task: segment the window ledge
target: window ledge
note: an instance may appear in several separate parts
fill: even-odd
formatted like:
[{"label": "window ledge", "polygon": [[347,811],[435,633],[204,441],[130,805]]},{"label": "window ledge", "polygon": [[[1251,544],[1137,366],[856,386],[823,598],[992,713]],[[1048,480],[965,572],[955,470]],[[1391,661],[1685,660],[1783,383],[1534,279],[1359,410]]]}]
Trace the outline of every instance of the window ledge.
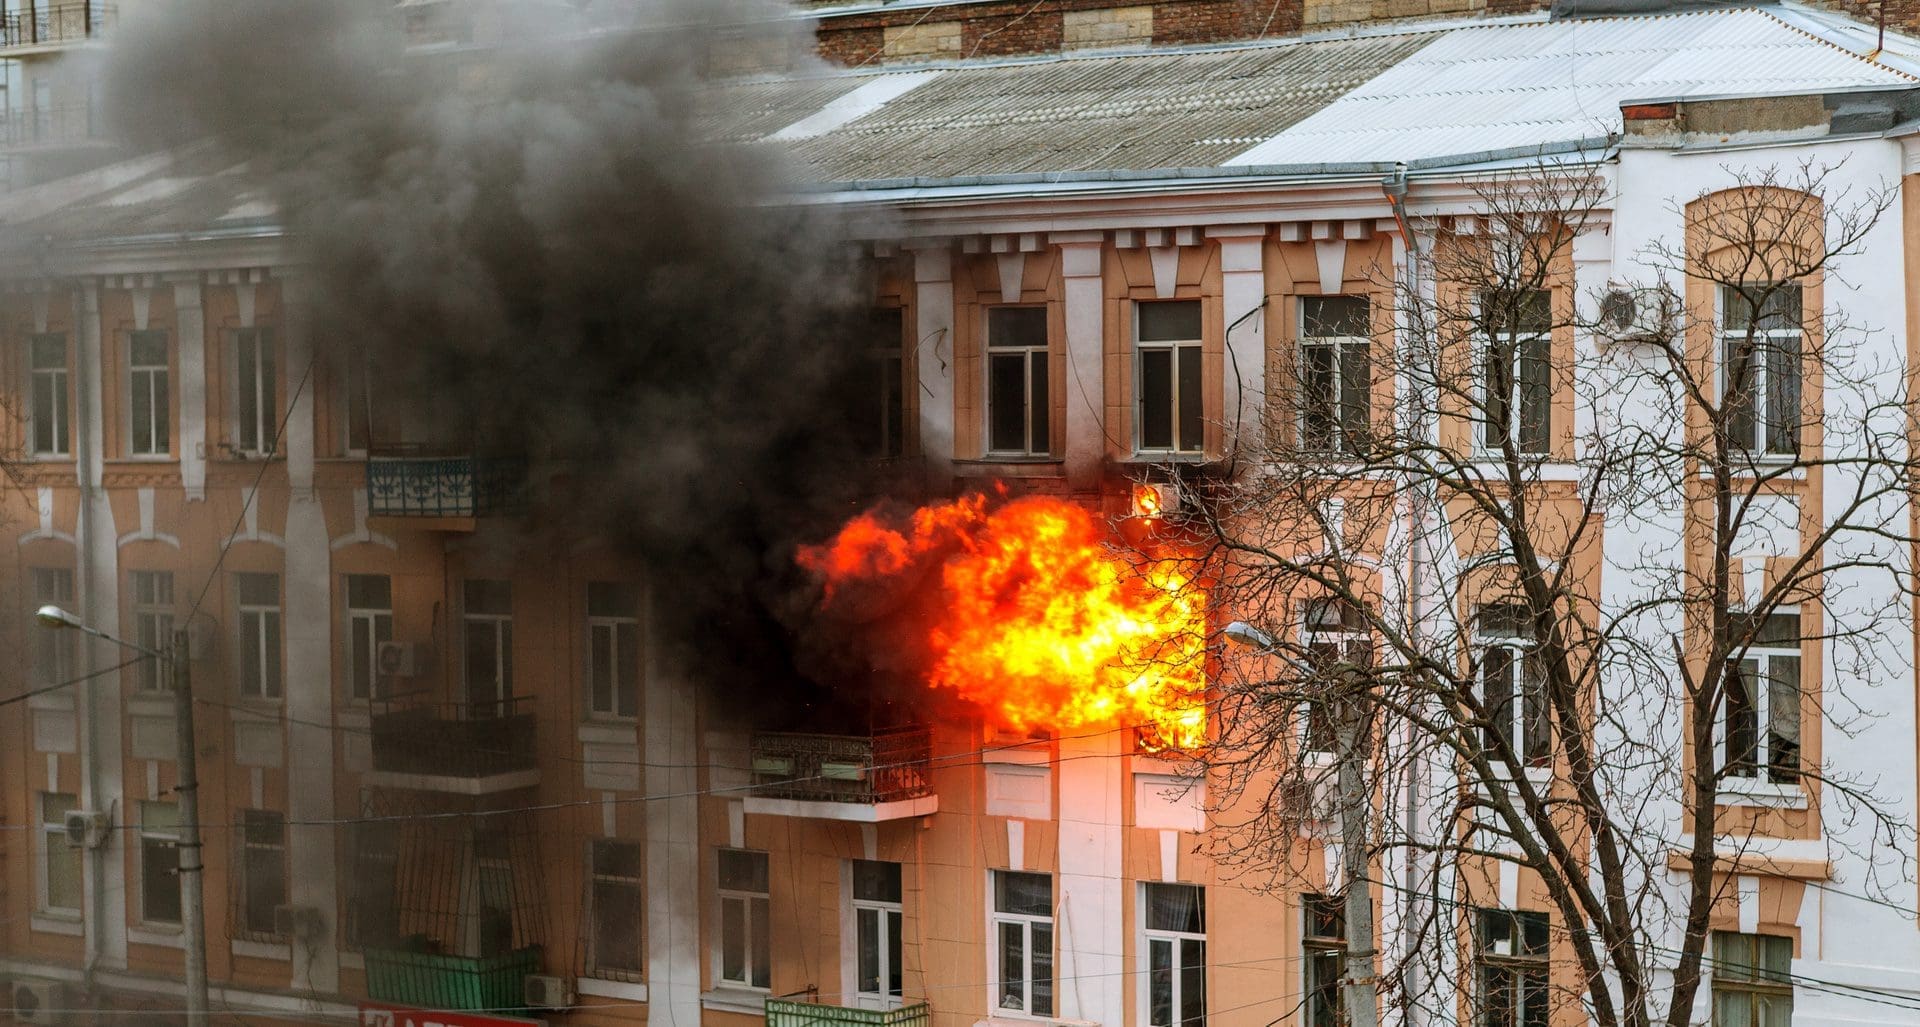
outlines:
[{"label": "window ledge", "polygon": [[1115,463],[1124,464],[1156,465],[1177,464],[1205,464],[1215,459],[1204,452],[1135,451],[1125,456],[1116,459]]},{"label": "window ledge", "polygon": [[270,942],[239,938],[233,938],[230,943],[230,951],[234,956],[285,962],[290,962],[292,957],[291,944],[287,942]]},{"label": "window ledge", "polygon": [[1716,796],[1716,805],[1762,808],[1804,809],[1808,806],[1807,796],[1803,789],[1796,785],[1786,785],[1767,782],[1736,782],[1722,781]]},{"label": "window ledge", "polygon": [[578,725],[577,740],[582,743],[613,744],[635,746],[639,745],[637,720],[595,719],[585,720]]},{"label": "window ledge", "polygon": [[30,928],[36,932],[74,936],[84,936],[84,927],[80,914],[76,913],[50,912],[40,912],[30,915]]},{"label": "window ledge", "polygon": [[126,938],[129,943],[174,948],[184,948],[182,928],[176,925],[148,925],[126,928]]},{"label": "window ledge", "polygon": [[1019,457],[1009,456],[957,460],[953,461],[954,472],[963,477],[1047,478],[1065,476],[1065,460],[1057,457]]},{"label": "window ledge", "polygon": [[178,704],[171,691],[149,691],[141,690],[128,697],[126,701],[126,711],[129,716],[146,717],[173,717]]},{"label": "window ledge", "polygon": [[108,459],[103,462],[107,465],[125,464],[146,465],[177,463],[178,457],[170,454],[128,454]]},{"label": "window ledge", "polygon": [[758,1016],[765,1016],[765,1004],[770,995],[768,991],[738,987],[721,987],[701,994],[702,1009],[741,1013]]},{"label": "window ledge", "polygon": [[577,995],[641,1002],[649,1002],[649,989],[647,984],[615,981],[592,977],[578,977],[576,981],[576,991]]}]

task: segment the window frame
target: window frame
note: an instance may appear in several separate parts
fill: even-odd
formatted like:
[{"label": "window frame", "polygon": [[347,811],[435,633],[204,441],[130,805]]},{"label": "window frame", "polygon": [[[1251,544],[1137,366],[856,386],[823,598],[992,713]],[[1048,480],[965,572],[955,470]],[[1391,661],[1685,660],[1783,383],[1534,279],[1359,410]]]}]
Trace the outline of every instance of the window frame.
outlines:
[{"label": "window frame", "polygon": [[[504,715],[513,696],[513,592],[511,578],[467,578],[462,581],[461,610],[461,683],[465,704],[477,715],[491,711],[496,715]],[[478,695],[472,657],[475,629],[485,629],[492,633],[492,657],[494,673],[490,694]],[[473,597],[475,586],[500,586],[506,599],[506,612],[473,610]]]},{"label": "window frame", "polygon": [[[989,914],[988,1008],[990,1016],[1009,1015],[1020,1018],[1046,1019],[1057,1015],[1057,929],[1058,891],[1052,874],[1008,869],[989,870],[988,896]],[[1001,877],[1011,875],[1045,880],[1048,888],[1048,912],[1044,915],[1002,911],[999,899]],[[1005,1005],[1008,982],[1001,979],[999,973],[1005,959],[1002,947],[1004,925],[1019,930],[1022,947],[1022,972],[1019,1005]],[[1035,971],[1035,930],[1044,926],[1047,936],[1046,971],[1047,1009],[1035,1009],[1035,992],[1040,980]]]},{"label": "window frame", "polygon": [[[908,453],[908,397],[910,393],[906,314],[906,306],[883,304],[871,308],[862,355],[866,371],[871,377],[866,386],[874,390],[867,398],[876,404],[870,414],[878,418],[878,444],[869,454],[877,460],[899,459]],[[882,344],[885,333],[881,318],[886,314],[894,315],[893,346]],[[876,427],[870,423],[862,428],[863,433]]]},{"label": "window frame", "polygon": [[[28,382],[26,440],[28,453],[35,459],[69,458],[73,455],[72,434],[72,352],[65,332],[34,332],[27,339]],[[58,366],[42,365],[39,352],[40,343],[57,340],[60,347],[60,362]],[[43,422],[50,422],[50,448],[43,448],[38,444]],[[41,411],[43,379],[47,399],[55,408],[50,412]]]},{"label": "window frame", "polygon": [[[42,687],[66,682],[74,676],[77,665],[77,632],[42,630],[36,632],[34,638],[33,675]],[[71,610],[75,601],[75,574],[73,568],[37,565],[27,568],[35,609],[45,605],[54,605]]]},{"label": "window frame", "polygon": [[[346,643],[343,655],[348,696],[351,700],[372,702],[386,698],[387,686],[379,667],[379,648],[382,643],[393,641],[393,622],[392,581],[390,574],[348,573],[342,575],[342,598]],[[385,607],[355,604],[355,579],[366,580],[378,579],[386,593]],[[363,659],[357,650],[363,641],[368,644]],[[361,687],[361,671],[365,673],[365,691]]]},{"label": "window frame", "polygon": [[[1762,1027],[1761,1004],[1758,999],[1786,999],[1787,1022],[1791,1022],[1795,991],[1791,973],[1792,937],[1732,931],[1714,931],[1712,957],[1708,963],[1711,1000],[1709,1021],[1712,1027]],[[1751,940],[1754,951],[1754,973],[1749,975],[1729,972],[1734,965],[1720,954],[1725,939]],[[1743,994],[1749,997],[1748,1022],[1744,1024],[1724,1024],[1721,1015],[1722,995]],[[1763,968],[1762,942],[1784,942],[1789,970],[1773,971]]]},{"label": "window frame", "polygon": [[[1511,602],[1488,602],[1475,606],[1473,645],[1475,655],[1474,678],[1487,720],[1480,743],[1489,751],[1494,750],[1486,731],[1501,731],[1524,764],[1530,768],[1550,766],[1553,758],[1552,712],[1547,698],[1545,676],[1537,661],[1538,640],[1531,635],[1497,632],[1486,628],[1490,612],[1497,609],[1515,610],[1522,619],[1528,616],[1525,605]],[[1504,652],[1509,675],[1499,705],[1507,707],[1509,721],[1501,728],[1488,693],[1489,654],[1496,650]]]},{"label": "window frame", "polygon": [[[84,902],[85,876],[84,848],[68,843],[64,819],[68,812],[81,809],[78,794],[69,792],[43,791],[38,793],[37,810],[40,822],[40,837],[35,848],[35,913],[63,919],[79,920]],[[56,904],[52,893],[52,869],[56,858],[72,860],[73,901],[71,906]],[[56,800],[65,800],[56,818],[50,812],[56,805]],[[57,857],[54,850],[55,845],[62,847],[62,853]]]},{"label": "window frame", "polygon": [[[1142,974],[1143,984],[1140,994],[1144,1004],[1140,1022],[1148,1027],[1205,1027],[1208,989],[1207,972],[1206,890],[1204,886],[1179,882],[1143,882],[1139,886]],[[1153,894],[1155,889],[1189,889],[1195,894],[1200,930],[1196,932],[1152,927]],[[1199,948],[1197,968],[1200,974],[1200,1015],[1197,1019],[1183,1016],[1185,993],[1188,945],[1197,943]],[[1156,945],[1166,945],[1168,950],[1168,1017],[1165,1021],[1155,1020],[1155,990],[1159,985],[1154,968],[1153,950]]]},{"label": "window frame", "polygon": [[[1296,434],[1302,452],[1360,456],[1366,440],[1353,438],[1351,421],[1357,408],[1360,429],[1370,435],[1372,423],[1372,335],[1309,334],[1309,328],[1325,322],[1320,319],[1308,319],[1308,303],[1325,300],[1359,300],[1369,329],[1373,315],[1371,295],[1344,293],[1325,295],[1304,295],[1296,297],[1296,337],[1295,357],[1298,361],[1300,394],[1297,398]],[[1309,399],[1308,369],[1314,366],[1308,351],[1324,349],[1332,355],[1328,365],[1332,380],[1331,397],[1323,404]],[[1356,348],[1364,355],[1365,376],[1358,390],[1359,402],[1354,404],[1349,383],[1349,351]],[[1314,445],[1317,432],[1311,422],[1317,409],[1325,406],[1327,423],[1324,430],[1328,445]]]},{"label": "window frame", "polygon": [[[1047,459],[1053,457],[1051,396],[1053,386],[1051,368],[1053,337],[1050,304],[986,304],[981,313],[982,450],[988,457],[1018,460]],[[1022,370],[1023,445],[1018,448],[1003,448],[995,446],[994,429],[995,402],[993,369],[996,357],[1020,359]],[[1008,309],[1040,310],[1044,333],[1041,343],[995,344],[992,325],[994,311]],[[1035,368],[1041,369],[1040,382],[1035,381]],[[1036,391],[1040,402],[1036,405]]]},{"label": "window frame", "polygon": [[[1481,419],[1473,433],[1473,446],[1481,456],[1495,456],[1504,452],[1503,442],[1496,441],[1491,374],[1497,347],[1511,343],[1511,394],[1498,401],[1508,408],[1505,444],[1510,444],[1517,455],[1524,458],[1551,458],[1554,450],[1553,321],[1554,290],[1549,287],[1514,291],[1545,296],[1546,324],[1537,331],[1528,331],[1520,324],[1499,326],[1510,330],[1506,343],[1495,339],[1487,310],[1488,302],[1504,302],[1491,289],[1477,297],[1476,349],[1475,364],[1478,369],[1475,383]],[[1533,421],[1527,416],[1529,387],[1523,366],[1530,362],[1540,367],[1545,380],[1538,386],[1539,418]],[[1529,425],[1538,424],[1541,436],[1537,448],[1528,436]],[[1530,357],[1528,347],[1544,347]]]},{"label": "window frame", "polygon": [[[766,851],[729,847],[716,848],[715,872],[716,924],[712,954],[711,977],[718,987],[765,993],[771,989],[771,879],[770,856]],[[764,890],[756,891],[726,887],[723,862],[729,854],[744,855],[758,860],[758,875],[767,882]],[[735,979],[725,975],[726,961],[734,941],[727,937],[727,909],[730,903],[738,903],[742,912],[740,922],[746,935],[739,940],[739,963],[743,975]],[[767,958],[767,966],[757,965],[756,959],[759,955]]]},{"label": "window frame", "polygon": [[[171,334],[163,329],[138,329],[127,332],[126,411],[127,427],[123,435],[129,456],[139,458],[163,458],[171,456],[173,439],[171,394],[172,380],[171,366],[172,358]],[[143,342],[150,342],[159,339],[162,355],[160,363],[139,363],[136,355]],[[145,392],[148,408],[146,422],[147,444],[143,449],[140,439],[141,425],[135,415],[135,395]]]},{"label": "window frame", "polygon": [[[1302,1027],[1341,1027],[1344,1020],[1346,937],[1344,895],[1301,892],[1302,982]],[[1329,958],[1334,962],[1334,977],[1331,983],[1332,1000],[1329,1009],[1330,1020],[1322,1022],[1314,1003],[1315,993],[1329,984],[1318,979],[1318,961]],[[1339,934],[1328,934],[1320,931],[1322,919],[1338,926]]]},{"label": "window frame", "polygon": [[[1719,395],[1729,421],[1740,415],[1727,408],[1732,402],[1732,346],[1750,341],[1768,357],[1754,363],[1755,376],[1744,406],[1751,438],[1732,439],[1733,424],[1728,425],[1729,440],[1737,453],[1754,462],[1790,462],[1799,457],[1803,419],[1796,408],[1791,425],[1778,425],[1772,418],[1782,412],[1774,410],[1776,382],[1782,368],[1791,367],[1792,399],[1797,409],[1805,400],[1805,355],[1804,288],[1796,281],[1758,281],[1735,286],[1721,285],[1715,291],[1715,332]],[[1731,326],[1729,294],[1737,291],[1785,289],[1791,290],[1796,321],[1789,327],[1765,327],[1757,323],[1740,330]],[[1787,449],[1775,448],[1773,434],[1776,426],[1787,439]],[[1777,356],[1791,357],[1776,367],[1771,358]],[[1793,342],[1790,350],[1776,344],[1783,339]],[[1771,315],[1763,309],[1756,320],[1763,321]]]},{"label": "window frame", "polygon": [[[1203,455],[1206,447],[1206,403],[1205,336],[1206,304],[1199,297],[1133,301],[1132,314],[1133,416],[1133,445],[1135,454],[1175,457],[1194,457]],[[1146,358],[1150,352],[1168,354],[1168,406],[1169,446],[1149,446],[1145,437],[1148,397],[1144,381]],[[1199,331],[1194,338],[1145,340],[1142,335],[1144,309],[1155,306],[1171,307],[1177,305],[1189,305],[1196,309]],[[1183,432],[1182,365],[1189,356],[1194,362],[1196,401],[1199,405],[1197,428],[1199,438],[1189,447]]]},{"label": "window frame", "polygon": [[[1478,1009],[1476,1020],[1480,1027],[1547,1027],[1551,1020],[1551,919],[1547,913],[1539,911],[1476,907],[1473,933],[1474,985]],[[1500,1019],[1492,995],[1497,987],[1491,979],[1497,974],[1512,974],[1513,1001],[1511,1019]],[[1505,953],[1491,950],[1488,944],[1490,917],[1503,917],[1510,928],[1504,940],[1513,950]],[[1538,923],[1543,944],[1538,951],[1528,951],[1528,923]],[[1534,1011],[1528,1000],[1536,992],[1546,1006],[1533,1020]]]},{"label": "window frame", "polygon": [[[646,958],[645,911],[645,848],[640,841],[623,838],[594,838],[588,842],[588,910],[586,936],[586,975],[598,979],[640,984],[645,980]],[[631,966],[618,966],[603,961],[603,940],[600,935],[602,892],[602,885],[631,891],[634,929],[634,949]],[[630,875],[604,872],[599,857],[602,848],[615,846],[632,850],[634,873]]]},{"label": "window frame", "polygon": [[[273,906],[288,905],[291,886],[285,815],[279,811],[249,808],[240,811],[240,826],[236,832],[237,912],[233,929],[236,936],[256,941],[279,942],[287,939],[274,931],[274,908],[264,910],[264,920],[253,904],[256,875],[262,871],[255,863],[256,858],[277,862],[278,900]],[[261,842],[255,838],[255,828],[274,828],[278,840]]]},{"label": "window frame", "polygon": [[[1303,600],[1301,607],[1301,640],[1311,666],[1323,672],[1344,662],[1359,667],[1371,667],[1374,656],[1374,642],[1363,610],[1337,597],[1317,596]],[[1323,701],[1307,700],[1302,703],[1295,736],[1302,753],[1330,757],[1338,752],[1338,731],[1334,710]],[[1317,619],[1318,613],[1329,608],[1336,609],[1337,629],[1326,627],[1334,621]],[[1326,647],[1336,647],[1337,652],[1327,653]],[[1334,657],[1328,662],[1321,663],[1324,656]],[[1316,746],[1316,740],[1327,744]]]},{"label": "window frame", "polygon": [[[1800,761],[1802,738],[1804,647],[1798,607],[1778,607],[1766,617],[1793,622],[1793,641],[1767,639],[1765,625],[1754,625],[1744,651],[1728,652],[1722,699],[1718,707],[1715,737],[1715,756],[1722,780],[1761,783],[1793,789],[1801,786]],[[1775,766],[1775,739],[1785,737],[1775,719],[1782,696],[1776,693],[1784,682],[1775,676],[1777,666],[1792,665],[1790,716],[1782,722],[1792,725],[1793,768],[1785,771]],[[1736,763],[1733,755],[1734,689],[1746,680],[1765,683],[1747,694],[1753,742],[1751,758]]]},{"label": "window frame", "polygon": [[[176,911],[182,910],[178,861],[179,827],[180,819],[178,803],[142,799],[139,807],[140,819],[138,827],[139,849],[139,923],[147,925],[160,925],[170,928],[179,928],[182,922],[177,911],[175,918],[170,920],[158,918],[151,915],[151,902],[155,895],[154,883],[149,877],[148,859],[155,849],[164,848],[173,853],[170,881],[173,898],[172,905]],[[163,830],[150,824],[150,813],[164,807],[172,810],[172,823]]]},{"label": "window frame", "polygon": [[[238,656],[239,672],[236,684],[239,696],[247,701],[279,703],[284,697],[284,653],[285,643],[283,610],[282,575],[269,572],[236,572],[234,576],[235,605],[238,628]],[[246,596],[249,582],[264,585],[270,579],[274,600],[270,605]],[[257,665],[259,676],[257,680],[251,679]]]},{"label": "window frame", "polygon": [[[128,571],[129,616],[133,629],[131,641],[144,648],[164,652],[171,644],[177,621],[173,571],[134,569]],[[172,691],[163,660],[140,660],[130,668],[135,680],[135,690],[140,693],[155,694]],[[153,588],[142,588],[150,583]]]},{"label": "window frame", "polygon": [[[230,329],[228,335],[233,355],[229,363],[232,374],[232,445],[235,453],[247,458],[259,458],[278,451],[279,409],[279,366],[276,334],[271,326],[256,325]],[[253,374],[246,374],[247,356],[252,355]],[[250,417],[246,406],[253,405]]]},{"label": "window frame", "polygon": [[[589,719],[625,722],[638,720],[643,689],[646,642],[643,613],[647,608],[645,591],[639,583],[615,581],[588,581],[586,587],[586,706]],[[631,613],[594,613],[595,587],[625,590],[632,602]],[[606,635],[610,662],[606,706],[602,705],[599,684],[598,642],[602,634]],[[631,630],[632,653],[624,652],[620,643],[623,628]]]},{"label": "window frame", "polygon": [[[904,1003],[904,867],[897,861],[849,859],[847,893],[852,925],[852,948],[848,962],[852,972],[851,994],[859,1008],[896,1009]],[[861,896],[861,863],[891,867],[896,898]],[[865,928],[862,913],[871,913],[875,934],[876,970],[874,978],[879,990],[864,990],[859,960]]]}]

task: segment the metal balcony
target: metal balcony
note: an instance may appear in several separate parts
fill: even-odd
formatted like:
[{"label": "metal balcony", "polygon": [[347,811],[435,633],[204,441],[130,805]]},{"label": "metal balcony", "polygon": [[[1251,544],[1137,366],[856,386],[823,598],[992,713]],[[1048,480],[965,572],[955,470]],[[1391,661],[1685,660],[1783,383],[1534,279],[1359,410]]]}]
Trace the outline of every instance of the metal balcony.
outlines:
[{"label": "metal balcony", "polygon": [[866,735],[841,735],[761,732],[752,737],[753,792],[745,801],[746,812],[865,822],[880,822],[930,814],[939,808],[930,778],[931,732],[927,727],[909,727]]},{"label": "metal balcony", "polygon": [[390,949],[369,947],[363,950],[368,997],[424,1009],[502,1011],[523,1007],[523,982],[528,975],[540,972],[542,947],[535,945],[492,956],[470,957],[425,951],[423,947]]},{"label": "metal balcony", "polygon": [[10,111],[0,116],[0,147],[11,149],[65,147],[105,142],[93,110],[84,103]]},{"label": "metal balcony", "polygon": [[765,1004],[766,1027],[931,1027],[932,1017],[929,1003],[921,1002],[890,1010],[872,1010],[768,998]]},{"label": "metal balcony", "polygon": [[465,456],[374,455],[367,459],[366,474],[370,516],[468,519],[513,511],[520,505],[526,468],[524,459]]},{"label": "metal balcony", "polygon": [[0,51],[31,47],[55,46],[80,42],[96,37],[117,18],[117,7],[108,4],[80,2],[17,10],[0,18]]},{"label": "metal balcony", "polygon": [[473,795],[480,795],[532,786],[540,780],[536,760],[536,721],[529,697],[495,701],[428,704],[411,697],[399,697],[376,704],[371,721],[372,770],[365,778],[370,785]]}]

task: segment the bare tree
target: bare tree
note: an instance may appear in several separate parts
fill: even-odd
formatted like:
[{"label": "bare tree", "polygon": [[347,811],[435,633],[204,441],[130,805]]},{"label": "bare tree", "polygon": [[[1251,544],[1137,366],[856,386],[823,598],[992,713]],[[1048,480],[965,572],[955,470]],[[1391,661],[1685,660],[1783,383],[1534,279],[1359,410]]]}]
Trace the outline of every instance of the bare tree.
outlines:
[{"label": "bare tree", "polygon": [[[1910,880],[1908,825],[1875,788],[1821,749],[1873,724],[1877,688],[1907,683],[1913,600],[1908,380],[1883,338],[1844,314],[1847,260],[1861,255],[1892,200],[1886,189],[1849,195],[1832,167],[1727,173],[1725,188],[1671,206],[1684,236],[1632,256],[1645,281],[1577,294],[1571,253],[1607,220],[1605,180],[1583,168],[1542,166],[1479,185],[1475,214],[1415,228],[1407,263],[1358,301],[1302,301],[1298,328],[1279,357],[1260,439],[1243,442],[1237,474],[1191,492],[1185,507],[1225,619],[1254,650],[1222,646],[1215,700],[1218,737],[1208,757],[1217,856],[1239,872],[1362,897],[1349,911],[1382,910],[1377,980],[1369,928],[1348,924],[1347,999],[1504,1025],[1556,1022],[1576,1006],[1599,1025],[1688,1024],[1710,961],[1713,913],[1739,874],[1774,873],[1779,837],[1818,837],[1879,876],[1848,885],[1873,891]],[[1519,882],[1524,912],[1492,908],[1503,872]],[[1786,967],[1756,956],[1762,978],[1784,980]]]}]

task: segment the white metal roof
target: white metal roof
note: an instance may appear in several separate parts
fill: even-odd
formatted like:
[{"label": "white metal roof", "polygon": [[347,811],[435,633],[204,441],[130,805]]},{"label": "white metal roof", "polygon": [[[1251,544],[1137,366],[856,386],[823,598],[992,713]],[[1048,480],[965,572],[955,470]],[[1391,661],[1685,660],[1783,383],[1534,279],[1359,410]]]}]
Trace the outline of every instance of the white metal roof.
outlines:
[{"label": "white metal roof", "polygon": [[1633,100],[1804,93],[1914,84],[1917,79],[1805,31],[1762,9],[1726,9],[1654,16],[1454,28],[1305,119],[1225,161],[1225,165],[1326,164],[1425,160],[1455,154],[1537,146],[1603,135],[1619,128],[1619,104]]}]

